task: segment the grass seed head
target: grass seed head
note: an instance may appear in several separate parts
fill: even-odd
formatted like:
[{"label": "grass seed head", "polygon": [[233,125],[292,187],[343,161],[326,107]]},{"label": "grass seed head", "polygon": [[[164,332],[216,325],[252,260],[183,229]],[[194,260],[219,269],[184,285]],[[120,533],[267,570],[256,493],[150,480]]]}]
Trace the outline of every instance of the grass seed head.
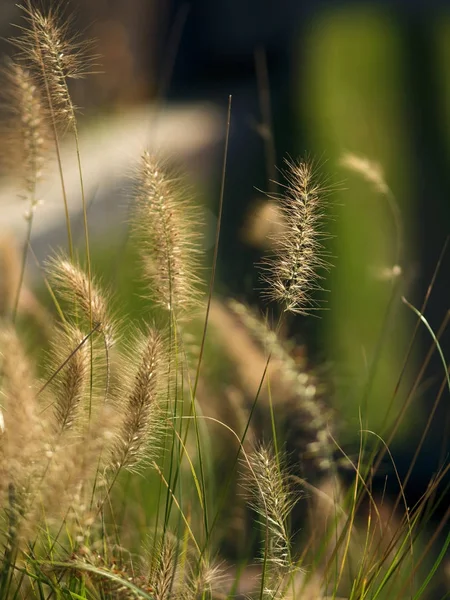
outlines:
[{"label": "grass seed head", "polygon": [[262,265],[263,280],[269,285],[265,296],[271,301],[280,302],[286,312],[306,314],[318,309],[318,301],[313,298],[313,292],[323,291],[320,281],[323,277],[323,272],[329,269],[330,265],[323,242],[328,236],[323,230],[324,213],[323,190],[317,181],[312,163],[307,162],[288,162],[287,181],[285,192],[280,201],[280,206],[285,232],[281,240],[277,239],[272,256],[266,258]]},{"label": "grass seed head", "polygon": [[30,66],[38,79],[47,99],[48,107],[53,121],[62,123],[67,127],[74,127],[76,123],[76,109],[72,101],[68,87],[68,80],[84,78],[91,71],[96,57],[90,56],[91,43],[83,40],[80,34],[71,34],[72,24],[69,20],[60,18],[56,12],[51,10],[46,14],[37,8],[26,5],[21,7],[24,13],[26,24],[19,27],[22,35],[12,41],[19,50],[19,57],[25,64]]},{"label": "grass seed head", "polygon": [[90,353],[89,342],[85,341],[85,337],[78,328],[69,325],[57,332],[52,344],[53,348],[51,365],[54,372],[64,364],[58,376],[53,380],[52,391],[54,395],[54,413],[56,424],[56,430],[61,433],[75,425],[79,416],[79,411],[89,384]]},{"label": "grass seed head", "polygon": [[50,281],[54,286],[64,301],[68,302],[70,310],[75,311],[79,306],[86,322],[103,334],[107,348],[113,347],[115,340],[115,324],[109,313],[107,296],[99,287],[94,280],[90,281],[87,275],[77,263],[61,254],[50,260],[47,266]]},{"label": "grass seed head", "polygon": [[2,72],[4,82],[3,95],[9,111],[5,134],[5,157],[13,172],[19,167],[19,174],[23,181],[23,190],[25,197],[30,203],[30,211],[34,210],[38,203],[37,189],[48,156],[50,135],[46,108],[39,88],[31,71],[17,62],[8,60]]},{"label": "grass seed head", "polygon": [[190,202],[185,199],[179,182],[169,177],[161,168],[158,161],[146,151],[142,157],[136,189],[136,205],[133,228],[141,243],[145,276],[149,283],[149,293],[153,301],[164,309],[174,312],[179,319],[198,306],[199,298],[199,278],[197,274],[200,252],[198,242],[198,235],[195,230],[199,225],[198,215]]},{"label": "grass seed head", "polygon": [[128,374],[124,375],[130,380],[124,391],[125,398],[122,405],[119,409],[123,416],[120,424],[115,435],[111,456],[111,471],[116,472],[122,469],[136,470],[142,462],[149,462],[155,455],[155,451],[159,449],[161,433],[163,428],[162,411],[160,394],[161,390],[167,382],[167,362],[164,345],[161,335],[155,329],[149,329],[146,335],[138,335],[132,342],[133,352],[129,359]]}]

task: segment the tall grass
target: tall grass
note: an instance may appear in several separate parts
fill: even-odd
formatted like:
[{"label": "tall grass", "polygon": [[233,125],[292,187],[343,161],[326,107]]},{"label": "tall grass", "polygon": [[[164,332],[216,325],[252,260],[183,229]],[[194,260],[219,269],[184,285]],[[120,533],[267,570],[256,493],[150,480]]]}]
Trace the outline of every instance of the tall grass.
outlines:
[{"label": "tall grass", "polygon": [[[416,507],[407,507],[401,480],[399,499],[387,499],[373,488],[373,476],[389,446],[380,438],[361,428],[361,448],[356,456],[347,455],[339,443],[339,420],[327,398],[327,387],[283,339],[285,313],[306,314],[317,308],[316,293],[329,266],[323,190],[309,161],[290,162],[279,209],[281,238],[274,239],[261,271],[269,300],[280,304],[282,317],[276,324],[234,300],[227,304],[213,297],[215,262],[207,278],[203,272],[199,212],[182,182],[144,148],[135,179],[132,227],[148,307],[141,319],[135,320],[113,305],[115,292],[93,277],[76,114],[67,81],[92,69],[83,44],[67,37],[68,29],[53,12],[46,14],[27,3],[19,37],[17,62],[9,64],[7,80],[15,104],[11,114],[21,124],[10,132],[23,157],[21,174],[29,204],[27,237],[18,273],[4,280],[1,289],[0,356],[0,465],[1,539],[0,598],[151,598],[155,600],[227,597],[239,593],[258,598],[423,598],[450,542],[449,536],[431,561],[429,552],[449,513],[430,531],[431,503],[439,476]],[[40,307],[40,349],[30,353],[20,297],[34,295],[25,285],[24,272],[31,234],[33,210],[39,210],[36,191],[47,149],[52,144],[56,153],[67,227],[67,251],[54,255],[43,268],[50,308]],[[73,241],[60,148],[62,134],[75,138],[85,229],[85,260],[79,259]],[[352,161],[374,183],[381,186],[378,173]],[[148,482],[139,505],[132,490],[143,481]],[[223,358],[211,378],[211,364],[217,354]],[[433,344],[443,356],[437,336],[430,330]],[[411,307],[428,328],[423,312]],[[224,198],[226,148],[221,203]],[[233,552],[223,552],[235,541]],[[215,256],[220,237],[220,217]]]}]

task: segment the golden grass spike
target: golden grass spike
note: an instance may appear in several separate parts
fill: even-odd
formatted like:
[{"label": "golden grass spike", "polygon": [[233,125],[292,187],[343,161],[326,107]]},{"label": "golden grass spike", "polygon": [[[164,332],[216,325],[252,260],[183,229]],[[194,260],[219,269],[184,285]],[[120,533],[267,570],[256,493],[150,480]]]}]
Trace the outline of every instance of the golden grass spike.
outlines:
[{"label": "golden grass spike", "polygon": [[62,298],[69,303],[71,310],[75,310],[79,306],[88,325],[92,319],[92,327],[97,327],[104,337],[107,348],[111,348],[115,344],[116,326],[110,315],[107,296],[98,286],[94,280],[90,282],[87,275],[76,262],[71,262],[69,258],[61,254],[48,261],[47,268],[50,281]]},{"label": "golden grass spike", "polygon": [[138,174],[138,182],[136,188],[136,207],[133,222],[133,228],[141,243],[145,275],[149,283],[149,293],[153,301],[166,310],[174,311],[178,319],[198,306],[200,281],[197,274],[200,252],[195,228],[199,228],[199,219],[191,203],[183,197],[184,190],[180,188],[180,182],[170,178],[161,168],[158,161],[147,152],[144,152]]},{"label": "golden grass spike", "polygon": [[44,166],[48,153],[50,141],[50,131],[47,116],[47,111],[38,86],[30,70],[25,68],[13,60],[8,60],[2,72],[5,83],[3,95],[9,109],[10,117],[6,126],[6,161],[15,163],[10,166],[15,170],[20,165],[19,173],[23,180],[23,190],[30,205],[27,215],[28,217],[35,208],[39,200],[36,194],[37,183],[41,180]]},{"label": "golden grass spike", "polygon": [[0,356],[2,419],[3,425],[0,437],[0,496],[6,497],[8,526],[5,531],[8,537],[14,536],[14,543],[18,540],[23,524],[23,518],[28,516],[30,496],[37,482],[39,473],[46,459],[44,448],[49,441],[47,423],[39,415],[33,370],[15,330],[9,326],[1,326],[0,331]]},{"label": "golden grass spike", "polygon": [[21,7],[25,15],[26,25],[19,28],[23,34],[12,42],[20,51],[19,57],[33,69],[47,95],[53,119],[68,127],[76,125],[76,109],[69,93],[67,81],[71,79],[79,79],[85,77],[91,71],[95,58],[88,54],[92,43],[82,40],[79,34],[74,35],[70,34],[71,26],[70,20],[62,21],[54,10],[45,14],[38,9],[27,4]]},{"label": "golden grass spike", "polygon": [[268,531],[268,546],[266,547],[267,559],[273,565],[282,568],[290,567],[290,542],[287,525],[287,520],[295,503],[295,499],[288,487],[286,478],[272,449],[261,444],[249,456],[252,469],[253,479],[249,484],[252,495],[251,503],[261,518],[262,524]]},{"label": "golden grass spike", "polygon": [[285,230],[282,240],[278,239],[271,257],[267,257],[261,265],[263,278],[268,285],[266,296],[269,300],[280,302],[285,311],[300,314],[307,314],[319,308],[318,301],[313,298],[313,292],[323,290],[320,281],[323,277],[321,272],[330,268],[325,249],[322,242],[327,237],[322,226],[324,215],[323,188],[318,184],[312,164],[308,162],[288,162],[288,170],[286,174],[288,182],[285,192],[281,200],[281,213]]},{"label": "golden grass spike", "polygon": [[70,359],[52,383],[52,389],[54,396],[54,412],[56,429],[59,434],[70,428],[76,423],[80,407],[89,385],[90,359],[89,344],[85,343],[80,346],[85,337],[78,328],[68,325],[59,331],[52,342],[53,350],[53,359],[52,364],[55,370],[67,359],[67,354],[70,353]]},{"label": "golden grass spike", "polygon": [[176,538],[169,534],[163,537],[156,549],[157,554],[156,559],[156,563],[153,573],[152,584],[154,588],[154,594],[155,600],[169,600],[172,596],[171,591],[174,584],[175,574],[177,567],[177,555],[179,543]]},{"label": "golden grass spike", "polygon": [[3,326],[0,330],[0,368],[2,375],[2,400],[4,420],[5,440],[2,439],[6,444],[10,462],[8,466],[11,472],[27,471],[32,462],[31,458],[37,452],[35,435],[40,428],[40,422],[36,397],[35,382],[32,369],[23,347],[14,329],[8,326]]},{"label": "golden grass spike", "polygon": [[129,359],[128,376],[130,381],[126,391],[124,404],[121,409],[123,418],[115,436],[110,459],[111,470],[115,473],[123,469],[135,470],[143,461],[148,462],[154,458],[155,452],[159,447],[162,428],[162,410],[159,393],[167,384],[167,362],[163,341],[161,335],[153,329],[149,329],[146,335],[137,336],[132,343],[133,352]]},{"label": "golden grass spike", "polygon": [[[324,386],[308,368],[306,357],[302,362],[294,359],[276,331],[270,328],[269,324],[245,305],[235,300],[229,300],[228,305],[232,312],[237,315],[249,333],[259,344],[265,353],[261,357],[260,364],[266,356],[270,355],[269,373],[271,382],[271,392],[277,414],[285,419],[290,424],[286,433],[288,443],[305,464],[309,463],[322,472],[335,469],[334,453],[336,449],[333,439],[333,432],[335,428],[335,416],[329,406],[323,402],[322,395]],[[228,328],[227,332],[231,337],[234,333]]]}]

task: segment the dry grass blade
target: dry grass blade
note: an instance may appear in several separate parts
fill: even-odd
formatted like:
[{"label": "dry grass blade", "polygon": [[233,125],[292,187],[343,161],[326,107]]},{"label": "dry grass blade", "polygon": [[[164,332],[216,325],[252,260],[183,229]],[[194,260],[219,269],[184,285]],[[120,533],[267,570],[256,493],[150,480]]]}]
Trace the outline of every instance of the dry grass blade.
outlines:
[{"label": "dry grass blade", "polygon": [[180,182],[170,178],[161,168],[157,160],[146,151],[142,157],[136,190],[136,207],[133,228],[141,243],[145,273],[150,285],[149,293],[153,301],[166,310],[174,311],[178,319],[199,305],[199,281],[197,273],[200,251],[197,241],[199,236],[194,232],[199,225],[199,218],[191,203],[184,198]]},{"label": "dry grass blade", "polygon": [[312,164],[305,162],[289,163],[286,175],[288,184],[280,203],[280,210],[286,234],[280,239],[275,239],[274,255],[266,258],[262,265],[263,280],[268,284],[266,295],[269,300],[280,302],[285,311],[301,314],[306,314],[318,308],[318,302],[312,298],[313,292],[324,290],[319,282],[322,277],[321,272],[330,268],[323,242],[328,236],[323,230],[324,212],[323,188],[318,184]]},{"label": "dry grass blade", "polygon": [[7,236],[0,237],[0,318],[4,318],[11,314],[14,306],[20,281],[21,273],[21,265],[20,257],[15,244],[15,240]]}]

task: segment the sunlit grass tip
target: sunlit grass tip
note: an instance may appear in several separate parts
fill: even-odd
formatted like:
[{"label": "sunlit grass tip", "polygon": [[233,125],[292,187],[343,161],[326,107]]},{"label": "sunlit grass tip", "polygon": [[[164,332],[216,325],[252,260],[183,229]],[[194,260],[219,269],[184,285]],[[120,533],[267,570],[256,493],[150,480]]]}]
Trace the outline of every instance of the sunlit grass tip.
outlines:
[{"label": "sunlit grass tip", "polygon": [[287,169],[285,173],[287,181],[283,195],[279,199],[281,216],[285,233],[274,240],[273,253],[265,258],[261,265],[262,277],[268,288],[264,292],[268,300],[279,302],[285,311],[300,314],[308,314],[320,308],[320,299],[314,297],[315,292],[324,292],[321,283],[325,271],[330,269],[329,255],[323,243],[329,236],[324,227],[325,219],[325,203],[324,199],[325,189],[320,185],[313,164],[307,161],[299,162],[287,161]]},{"label": "sunlit grass tip", "polygon": [[141,255],[143,262],[145,278],[148,282],[148,294],[156,304],[166,310],[173,311],[177,318],[181,318],[197,307],[201,298],[200,287],[201,281],[198,274],[200,263],[201,247],[199,241],[199,230],[201,223],[198,212],[191,200],[183,182],[167,174],[158,160],[148,152],[144,152],[137,173],[137,182],[135,188],[136,203],[131,227],[141,243]]}]

